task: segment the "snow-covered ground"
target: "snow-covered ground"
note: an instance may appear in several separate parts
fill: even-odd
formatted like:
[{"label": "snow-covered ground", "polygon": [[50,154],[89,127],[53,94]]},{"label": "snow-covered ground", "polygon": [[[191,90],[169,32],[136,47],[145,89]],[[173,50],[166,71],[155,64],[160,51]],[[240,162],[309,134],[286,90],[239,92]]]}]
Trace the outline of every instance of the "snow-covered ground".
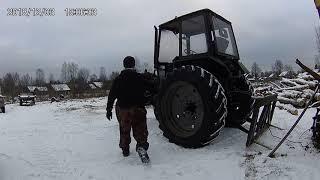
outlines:
[{"label": "snow-covered ground", "polygon": [[[116,117],[109,121],[105,118],[106,97],[97,99],[77,100],[55,103],[43,102],[31,107],[14,105],[7,105],[7,113],[0,115],[0,180],[23,179],[60,179],[70,180],[87,179],[128,179],[132,180],[151,179],[181,179],[185,180],[206,179],[316,179],[320,178],[320,155],[312,146],[310,138],[311,132],[306,130],[311,127],[314,110],[308,110],[302,121],[286,142],[277,153],[275,158],[267,158],[269,150],[258,145],[253,145],[249,148],[245,148],[246,134],[236,129],[225,128],[219,137],[209,146],[199,149],[185,149],[168,142],[162,135],[152,109],[148,109],[148,118],[151,166],[143,166],[134,149],[135,143],[133,139],[130,156],[126,158],[122,157],[118,144],[119,135]],[[284,131],[273,128],[265,133],[258,142],[272,147],[280,140],[275,136],[282,137],[288,128],[293,124],[296,118],[285,111],[276,109],[273,124],[285,129]]]}]

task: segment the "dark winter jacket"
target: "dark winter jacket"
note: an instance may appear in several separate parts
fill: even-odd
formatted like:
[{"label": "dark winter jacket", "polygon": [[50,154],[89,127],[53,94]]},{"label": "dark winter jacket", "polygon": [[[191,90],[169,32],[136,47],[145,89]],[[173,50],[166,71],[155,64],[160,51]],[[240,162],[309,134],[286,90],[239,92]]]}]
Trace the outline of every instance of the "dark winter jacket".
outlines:
[{"label": "dark winter jacket", "polygon": [[116,98],[117,100],[117,104],[118,104],[120,108],[128,108],[136,106],[140,107],[144,107],[146,102],[145,93],[148,89],[152,89],[153,85],[153,84],[146,80],[146,77],[142,74],[136,72],[135,70],[131,69],[124,69],[120,74],[113,82],[112,86],[109,93],[107,106],[107,110],[112,110],[113,104]]}]

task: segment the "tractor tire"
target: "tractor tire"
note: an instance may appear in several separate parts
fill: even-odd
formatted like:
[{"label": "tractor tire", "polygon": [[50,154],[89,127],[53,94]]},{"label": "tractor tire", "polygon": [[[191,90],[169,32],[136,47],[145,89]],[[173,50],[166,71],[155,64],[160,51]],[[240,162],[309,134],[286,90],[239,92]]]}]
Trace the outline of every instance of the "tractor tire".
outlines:
[{"label": "tractor tire", "polygon": [[318,149],[320,149],[320,115],[317,115],[314,123],[314,126],[312,127],[313,133],[314,146]]},{"label": "tractor tire", "polygon": [[5,107],[1,107],[2,114],[3,113],[5,113]]},{"label": "tractor tire", "polygon": [[23,101],[21,99],[20,101],[20,106],[24,105],[23,104]]},{"label": "tractor tire", "polygon": [[227,115],[227,99],[224,92],[224,89],[215,76],[200,67],[190,66],[183,66],[168,74],[165,80],[161,83],[154,109],[155,115],[159,122],[159,128],[163,131],[163,135],[171,142],[187,148],[197,148],[202,147],[208,144],[218,136],[225,123],[225,119]]},{"label": "tractor tire", "polygon": [[228,114],[226,122],[226,126],[231,127],[236,127],[243,124],[247,121],[249,116],[251,115],[253,108],[254,101],[253,96],[254,90],[251,84],[246,78],[247,77],[243,76],[234,84],[234,89],[231,94],[228,98]]}]

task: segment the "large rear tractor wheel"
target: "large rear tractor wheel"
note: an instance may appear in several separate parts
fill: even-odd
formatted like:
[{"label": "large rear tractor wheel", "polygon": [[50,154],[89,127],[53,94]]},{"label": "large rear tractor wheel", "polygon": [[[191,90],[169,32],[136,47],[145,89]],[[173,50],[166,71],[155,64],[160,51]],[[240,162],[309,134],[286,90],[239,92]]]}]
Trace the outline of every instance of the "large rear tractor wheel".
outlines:
[{"label": "large rear tractor wheel", "polygon": [[163,132],[164,136],[168,138],[170,142],[189,148],[196,148],[204,146],[208,144],[218,136],[225,123],[225,119],[227,115],[227,99],[224,93],[224,89],[216,78],[210,73],[199,67],[190,66],[186,66],[175,70],[172,73],[168,74],[166,79],[161,84],[160,89],[155,106],[155,115],[159,122],[159,127]]},{"label": "large rear tractor wheel", "polygon": [[254,99],[252,98],[253,94],[253,88],[249,81],[247,80],[245,76],[243,76],[237,80],[233,85],[233,90],[228,98],[228,114],[226,122],[226,125],[232,127],[241,125],[246,122],[248,118],[251,114],[253,109]]}]

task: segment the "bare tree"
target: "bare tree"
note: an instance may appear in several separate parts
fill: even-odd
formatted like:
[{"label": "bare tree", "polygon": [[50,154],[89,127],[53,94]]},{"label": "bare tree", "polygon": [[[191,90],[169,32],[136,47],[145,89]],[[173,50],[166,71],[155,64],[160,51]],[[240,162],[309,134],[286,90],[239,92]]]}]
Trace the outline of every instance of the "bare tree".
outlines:
[{"label": "bare tree", "polygon": [[153,72],[153,68],[149,63],[145,62],[143,64],[144,69],[144,73],[145,71],[149,72]]},{"label": "bare tree", "polygon": [[283,71],[283,67],[284,69],[283,64],[281,60],[276,60],[275,63],[272,68],[274,73],[277,75],[280,75]]},{"label": "bare tree", "polygon": [[136,62],[135,67],[135,68],[137,71],[138,72],[143,72],[147,71],[148,72],[152,72],[153,70],[152,66],[147,62],[139,60],[141,59],[137,57],[135,57]]},{"label": "bare tree", "polygon": [[37,85],[44,85],[45,83],[45,75],[44,71],[40,68],[39,67],[36,71],[36,77],[35,81]]},{"label": "bare tree", "polygon": [[76,77],[77,77],[78,69],[78,64],[72,62],[68,64],[68,73],[70,81],[75,81]]},{"label": "bare tree", "polygon": [[62,82],[66,82],[69,81],[67,72],[68,66],[68,65],[65,61],[62,65],[61,72],[61,80]]},{"label": "bare tree", "polygon": [[252,65],[251,70],[251,74],[256,78],[260,76],[261,74],[261,70],[257,63],[255,61]]},{"label": "bare tree", "polygon": [[287,64],[284,66],[284,71],[293,72],[294,72],[294,71],[291,65]]},{"label": "bare tree", "polygon": [[270,71],[265,71],[264,73],[264,77],[268,77],[274,72]]},{"label": "bare tree", "polygon": [[16,89],[15,88],[15,81],[13,77],[13,74],[11,73],[7,73],[3,78],[3,93],[6,95],[12,96],[13,95],[12,90]]},{"label": "bare tree", "polygon": [[284,66],[284,71],[287,71],[288,73],[288,77],[292,78],[296,75],[295,71],[294,71],[292,66],[288,64]]},{"label": "bare tree", "polygon": [[15,86],[19,86],[20,84],[20,75],[16,72],[14,73],[13,74],[13,79],[15,83]]},{"label": "bare tree", "polygon": [[78,86],[77,91],[79,92],[83,92],[83,90],[85,90],[87,86],[87,84],[90,74],[89,70],[85,68],[81,68],[78,72],[77,77],[77,81],[76,79],[77,84],[77,88]]},{"label": "bare tree", "polygon": [[53,74],[51,73],[50,72],[49,79],[49,83],[55,83],[55,78]]},{"label": "bare tree", "polygon": [[28,73],[24,75],[23,75],[20,80],[20,82],[21,86],[25,87],[30,85],[34,82],[32,82],[32,78]]},{"label": "bare tree", "polygon": [[315,61],[314,59],[315,69],[320,69],[320,59],[319,55],[315,55]]},{"label": "bare tree", "polygon": [[0,78],[0,96],[2,94],[3,80],[4,79]]},{"label": "bare tree", "polygon": [[107,79],[106,71],[105,67],[100,67],[100,72],[99,77],[100,81],[105,82]]},{"label": "bare tree", "polygon": [[318,54],[320,54],[320,26],[316,26],[318,27],[315,27],[316,38],[316,42],[317,46]]},{"label": "bare tree", "polygon": [[93,82],[98,80],[98,78],[96,74],[92,74],[89,79],[90,79],[90,82]]},{"label": "bare tree", "polygon": [[115,71],[113,72],[112,72],[109,79],[112,80],[114,80],[120,73],[116,71]]},{"label": "bare tree", "polygon": [[8,73],[4,76],[3,81],[3,89],[2,89],[4,94],[12,97],[17,96],[19,92],[19,86],[20,82],[19,75],[18,73]]},{"label": "bare tree", "polygon": [[318,53],[319,54],[315,55],[315,69],[318,69],[319,71],[320,67],[320,61],[319,63],[320,59],[319,61],[320,57],[319,58],[320,54],[320,26],[316,26],[318,27],[315,27],[315,34],[317,49]]},{"label": "bare tree", "polygon": [[85,83],[87,83],[89,78],[90,74],[89,70],[85,68],[81,68],[78,72],[77,76],[77,80],[81,81]]},{"label": "bare tree", "polygon": [[61,73],[61,78],[62,82],[66,82],[64,83],[70,82],[74,82],[76,80],[78,71],[79,67],[78,69],[78,64],[77,64],[73,62],[69,63],[71,62],[65,62],[62,64]]}]

